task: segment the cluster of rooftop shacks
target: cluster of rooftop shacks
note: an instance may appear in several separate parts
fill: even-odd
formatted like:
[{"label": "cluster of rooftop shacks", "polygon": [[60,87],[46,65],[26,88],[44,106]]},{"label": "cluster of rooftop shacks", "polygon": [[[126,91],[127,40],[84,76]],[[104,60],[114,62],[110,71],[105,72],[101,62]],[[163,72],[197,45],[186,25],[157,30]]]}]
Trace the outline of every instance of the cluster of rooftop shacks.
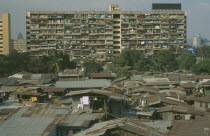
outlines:
[{"label": "cluster of rooftop shacks", "polygon": [[85,75],[79,70],[66,70],[58,74],[33,74],[25,72],[18,73],[6,78],[0,78],[0,132],[1,136],[187,136],[205,136],[210,135],[210,75],[194,75],[189,72],[178,71],[170,73],[155,73],[148,76],[135,71],[130,71],[134,74],[129,78],[116,78],[116,74],[108,72],[98,73],[93,73]]}]

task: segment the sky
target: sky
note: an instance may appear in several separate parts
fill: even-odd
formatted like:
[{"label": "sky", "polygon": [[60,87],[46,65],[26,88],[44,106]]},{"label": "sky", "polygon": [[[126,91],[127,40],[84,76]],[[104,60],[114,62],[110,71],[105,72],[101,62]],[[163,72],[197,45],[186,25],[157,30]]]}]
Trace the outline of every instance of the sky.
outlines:
[{"label": "sky", "polygon": [[26,11],[108,11],[108,5],[113,4],[119,4],[122,11],[151,11],[152,7],[152,3],[182,3],[182,11],[187,11],[187,29],[188,39],[196,34],[200,34],[204,38],[210,39],[210,0],[0,0],[0,13],[5,12],[9,12],[11,15],[12,34],[12,38],[16,38],[19,32],[21,32],[25,38],[26,30],[26,23],[25,19]]}]

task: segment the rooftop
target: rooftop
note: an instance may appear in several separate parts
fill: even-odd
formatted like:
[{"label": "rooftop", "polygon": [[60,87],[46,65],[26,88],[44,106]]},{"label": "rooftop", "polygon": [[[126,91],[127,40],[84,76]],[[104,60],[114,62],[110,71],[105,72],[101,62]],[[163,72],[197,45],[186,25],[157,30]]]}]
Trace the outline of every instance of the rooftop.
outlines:
[{"label": "rooftop", "polygon": [[164,112],[175,112],[187,114],[201,115],[205,115],[207,113],[203,110],[195,109],[194,107],[186,106],[178,106],[172,105],[174,106],[171,105],[169,106],[158,108],[158,111],[159,113]]},{"label": "rooftop", "polygon": [[187,96],[185,100],[191,101],[195,101],[204,102],[210,103],[210,96],[194,97],[196,96],[189,96],[188,98]]},{"label": "rooftop", "polygon": [[206,119],[192,120],[185,120],[173,121],[172,124],[173,126],[171,130],[168,135],[169,136],[207,136],[209,134],[210,124],[210,118],[204,118]]},{"label": "rooftop", "polygon": [[116,74],[112,73],[91,73],[89,76],[92,78],[111,78],[116,77]]},{"label": "rooftop", "polygon": [[124,98],[128,98],[126,96],[120,95],[120,94],[109,91],[99,90],[93,90],[89,89],[91,90],[86,90],[72,91],[65,95],[68,96],[80,95],[89,93],[89,94],[93,93],[91,94],[98,94],[108,96],[122,98],[123,99]]},{"label": "rooftop", "polygon": [[70,114],[71,110],[68,108],[57,107],[51,104],[36,104],[31,107],[18,108],[10,114],[4,118],[0,120],[0,130],[1,136],[54,136],[56,133],[56,125],[62,126],[81,127],[88,127],[92,122],[100,119],[104,117],[104,113],[83,113],[79,115],[74,115]]},{"label": "rooftop", "polygon": [[74,81],[57,81],[55,85],[56,87],[61,88],[100,88],[109,87],[111,86],[111,82],[110,80],[100,79],[90,79],[90,80]]},{"label": "rooftop", "polygon": [[145,125],[138,120],[123,118],[119,119],[118,119],[102,122],[103,123],[98,123],[92,126],[91,128],[79,133],[72,135],[75,136],[99,136],[103,135],[108,131],[114,129],[119,128],[126,131],[133,133],[137,135],[144,135],[163,136],[164,134],[160,132],[159,131]]},{"label": "rooftop", "polygon": [[0,78],[0,85],[13,86],[18,84],[18,83],[17,79],[11,78]]}]

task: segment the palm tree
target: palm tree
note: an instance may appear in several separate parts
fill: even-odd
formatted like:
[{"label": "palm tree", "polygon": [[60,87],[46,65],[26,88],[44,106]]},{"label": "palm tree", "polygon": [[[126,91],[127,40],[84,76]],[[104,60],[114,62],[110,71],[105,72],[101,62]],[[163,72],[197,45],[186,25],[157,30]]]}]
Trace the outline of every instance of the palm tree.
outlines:
[{"label": "palm tree", "polygon": [[53,56],[52,62],[49,67],[50,72],[51,70],[55,70],[54,71],[56,74],[60,72],[61,70],[61,66],[63,62],[63,58],[60,58],[58,54],[57,53],[53,54],[52,58]]}]

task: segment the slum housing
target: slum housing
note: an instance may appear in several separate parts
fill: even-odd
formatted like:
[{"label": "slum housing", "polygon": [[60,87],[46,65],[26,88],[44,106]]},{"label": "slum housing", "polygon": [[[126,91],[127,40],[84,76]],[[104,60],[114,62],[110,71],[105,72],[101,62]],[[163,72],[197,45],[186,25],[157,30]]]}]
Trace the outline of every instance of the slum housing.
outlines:
[{"label": "slum housing", "polygon": [[[176,132],[181,131],[191,134],[189,125],[195,128],[198,125],[196,134],[203,135],[209,134],[209,125],[208,121],[210,118],[210,96],[209,98],[210,79],[210,75],[193,75],[187,72],[178,72],[154,74],[150,76],[146,76],[142,74],[135,74],[129,78],[116,78],[115,73],[94,73],[86,75],[78,70],[66,70],[58,74],[33,74],[25,72],[18,73],[6,78],[0,78],[0,132],[2,136],[14,136],[18,135],[25,136],[112,136],[120,135],[137,136],[181,136],[185,133]],[[197,124],[202,123],[201,127]],[[183,125],[183,128],[178,127]]]}]

